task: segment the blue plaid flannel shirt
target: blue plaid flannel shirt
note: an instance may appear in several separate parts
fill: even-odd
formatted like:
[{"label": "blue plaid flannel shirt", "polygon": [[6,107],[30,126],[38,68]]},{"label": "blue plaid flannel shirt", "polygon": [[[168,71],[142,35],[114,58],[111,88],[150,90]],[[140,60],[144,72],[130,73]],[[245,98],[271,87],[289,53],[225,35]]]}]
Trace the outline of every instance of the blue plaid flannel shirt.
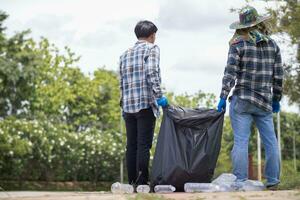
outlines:
[{"label": "blue plaid flannel shirt", "polygon": [[272,111],[272,100],[276,101],[280,101],[282,96],[283,71],[280,50],[274,40],[270,39],[270,40],[261,42],[254,44],[246,40],[240,40],[230,45],[228,56],[227,65],[225,69],[222,85],[221,98],[227,98],[232,88],[235,87],[233,94],[238,96],[242,99],[246,100],[267,111]]},{"label": "blue plaid flannel shirt", "polygon": [[156,117],[159,115],[159,109],[155,99],[162,97],[161,82],[160,69],[159,65],[160,59],[160,51],[158,46],[147,42],[143,40],[139,40],[134,46],[126,51],[121,55],[119,64],[120,82],[121,97],[120,104],[124,112],[129,113],[138,113],[141,109],[152,108],[153,112]]}]

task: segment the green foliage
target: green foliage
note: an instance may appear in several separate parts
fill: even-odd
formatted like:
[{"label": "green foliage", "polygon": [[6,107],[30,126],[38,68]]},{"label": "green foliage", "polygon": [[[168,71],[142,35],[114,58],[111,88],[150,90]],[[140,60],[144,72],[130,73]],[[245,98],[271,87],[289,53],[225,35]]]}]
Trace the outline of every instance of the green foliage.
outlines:
[{"label": "green foliage", "polygon": [[300,64],[299,66],[300,60],[300,2],[296,0],[290,0],[288,1],[280,0],[276,2],[279,6],[276,9],[268,8],[269,13],[273,14],[273,22],[275,29],[275,33],[287,33],[291,39],[291,43],[296,46],[295,59],[290,63],[284,63],[285,67],[286,65],[287,72],[284,85],[284,92],[289,98],[290,103],[294,103],[300,107]]},{"label": "green foliage", "polygon": [[67,126],[54,124],[48,121],[29,120],[23,119],[17,119],[13,117],[9,117],[0,122],[0,179],[7,180],[40,180],[49,181],[54,180],[58,181],[65,180],[84,180],[94,181],[115,179],[118,175],[117,171],[109,170],[118,165],[120,157],[122,156],[124,149],[122,143],[117,141],[116,138],[121,137],[119,133],[101,131],[95,128],[79,132],[70,132]]},{"label": "green foliage", "polygon": [[[299,114],[282,112],[280,115],[281,134],[281,138],[282,158],[285,159],[290,160],[288,159],[293,159],[293,140],[295,136],[296,156],[299,160],[300,156],[300,118]],[[277,119],[274,118],[275,123]]]},{"label": "green foliage", "polygon": [[[30,39],[28,31],[19,33],[9,38],[4,33],[3,21],[7,18],[6,14],[0,12],[0,162],[0,180],[23,182],[28,181],[92,181],[96,186],[98,181],[114,181],[119,179],[119,169],[120,161],[124,156],[126,135],[120,131],[121,116],[119,105],[119,84],[116,72],[100,68],[94,71],[93,75],[85,75],[77,66],[78,58],[67,46],[62,53],[44,37],[38,43]],[[291,159],[292,137],[296,132],[296,145],[299,149],[300,118],[297,114],[282,113],[283,159]],[[212,94],[208,94],[200,91],[194,95],[167,93],[170,104],[193,108],[202,107],[213,108],[216,104],[216,97]],[[216,174],[230,171],[230,153],[233,143],[233,137],[228,116],[225,118],[224,129],[221,152],[217,166]],[[157,120],[154,140],[151,155],[153,155],[162,117]],[[255,153],[255,134],[251,140],[253,151]]]},{"label": "green foliage", "polygon": [[0,116],[6,117],[10,114],[16,115],[25,112],[28,107],[26,106],[28,101],[30,101],[35,91],[34,78],[36,75],[36,69],[39,64],[40,60],[39,58],[30,47],[31,39],[27,39],[25,38],[28,32],[21,32],[8,39],[2,38],[0,53],[0,94],[1,92],[0,101]]},{"label": "green foliage", "polygon": [[124,153],[123,135],[120,134],[118,125],[120,121],[119,94],[117,73],[103,68],[96,70],[92,76],[86,75],[75,65],[79,59],[67,46],[62,54],[55,45],[49,43],[47,39],[42,38],[38,43],[29,38],[29,31],[18,33],[9,38],[4,34],[3,20],[8,16],[0,12],[0,40],[1,44],[0,55],[0,179],[13,180],[87,180],[92,181],[117,179],[119,162]]},{"label": "green foliage", "polygon": [[[300,175],[299,170],[297,173],[293,167],[293,161],[291,160],[283,160],[281,170],[281,182],[279,186],[279,189],[284,189],[284,190],[288,189],[292,189],[292,188],[296,189],[300,189]],[[296,165],[300,166],[300,160],[297,160],[298,164]]]}]

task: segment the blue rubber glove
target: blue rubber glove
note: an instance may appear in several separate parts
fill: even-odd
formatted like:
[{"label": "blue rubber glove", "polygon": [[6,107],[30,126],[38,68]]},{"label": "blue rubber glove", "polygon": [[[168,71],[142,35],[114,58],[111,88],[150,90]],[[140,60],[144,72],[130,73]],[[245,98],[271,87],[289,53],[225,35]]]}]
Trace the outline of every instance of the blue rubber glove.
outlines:
[{"label": "blue rubber glove", "polygon": [[225,112],[226,108],[226,99],[222,98],[221,97],[217,107],[218,112],[222,112],[223,109]]},{"label": "blue rubber glove", "polygon": [[278,113],[280,110],[280,105],[279,101],[273,101],[272,103],[272,107],[273,113]]},{"label": "blue rubber glove", "polygon": [[157,103],[158,105],[163,107],[164,108],[168,106],[168,101],[166,97],[162,97],[158,99],[157,98]]}]

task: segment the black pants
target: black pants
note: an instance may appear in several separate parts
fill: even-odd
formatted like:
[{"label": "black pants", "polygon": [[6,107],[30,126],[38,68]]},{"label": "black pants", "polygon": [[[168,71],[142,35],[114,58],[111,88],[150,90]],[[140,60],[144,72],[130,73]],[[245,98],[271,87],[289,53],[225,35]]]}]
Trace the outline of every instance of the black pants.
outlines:
[{"label": "black pants", "polygon": [[153,137],[155,126],[155,121],[156,119],[151,108],[141,110],[137,113],[124,113],[124,117],[126,126],[127,138],[126,163],[127,161],[128,179],[130,184],[136,184],[140,185],[143,184],[147,184],[149,178],[149,174],[148,170],[150,155],[150,150],[152,146]]}]

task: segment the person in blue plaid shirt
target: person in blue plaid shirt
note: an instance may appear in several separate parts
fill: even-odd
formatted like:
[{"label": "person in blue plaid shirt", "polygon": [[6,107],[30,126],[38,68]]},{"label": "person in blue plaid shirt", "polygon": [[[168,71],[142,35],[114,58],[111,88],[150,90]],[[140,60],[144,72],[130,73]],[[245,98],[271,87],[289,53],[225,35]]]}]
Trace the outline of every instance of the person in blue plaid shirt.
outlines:
[{"label": "person in blue plaid shirt", "polygon": [[163,95],[161,87],[161,80],[159,63],[160,61],[160,51],[158,46],[154,44],[157,30],[157,28],[151,21],[141,21],[137,23],[134,31],[138,40],[135,45],[127,50],[121,55],[119,63],[121,97],[120,101],[126,126],[127,143],[126,150],[126,160],[128,175],[128,182],[134,186],[148,184],[149,175],[148,174],[148,168],[150,155],[150,151],[152,144],[156,118],[159,116],[159,106],[166,107],[168,103],[167,99]]},{"label": "person in blue plaid shirt", "polygon": [[238,182],[242,182],[248,179],[248,146],[252,122],[254,121],[259,131],[266,152],[265,169],[264,174],[267,180],[266,186],[270,189],[275,189],[279,183],[280,167],[279,151],[273,123],[272,112],[280,112],[280,102],[282,94],[283,71],[280,50],[275,41],[269,37],[266,21],[271,17],[258,15],[255,8],[248,6],[242,9],[239,16],[240,20],[232,24],[231,28],[237,30],[230,42],[227,65],[225,69],[223,80],[222,89],[218,106],[218,111],[226,110],[226,100],[231,90],[235,86],[233,94],[230,98],[230,109],[229,113],[234,136],[234,143],[231,155],[233,167],[233,172],[236,176]]}]

